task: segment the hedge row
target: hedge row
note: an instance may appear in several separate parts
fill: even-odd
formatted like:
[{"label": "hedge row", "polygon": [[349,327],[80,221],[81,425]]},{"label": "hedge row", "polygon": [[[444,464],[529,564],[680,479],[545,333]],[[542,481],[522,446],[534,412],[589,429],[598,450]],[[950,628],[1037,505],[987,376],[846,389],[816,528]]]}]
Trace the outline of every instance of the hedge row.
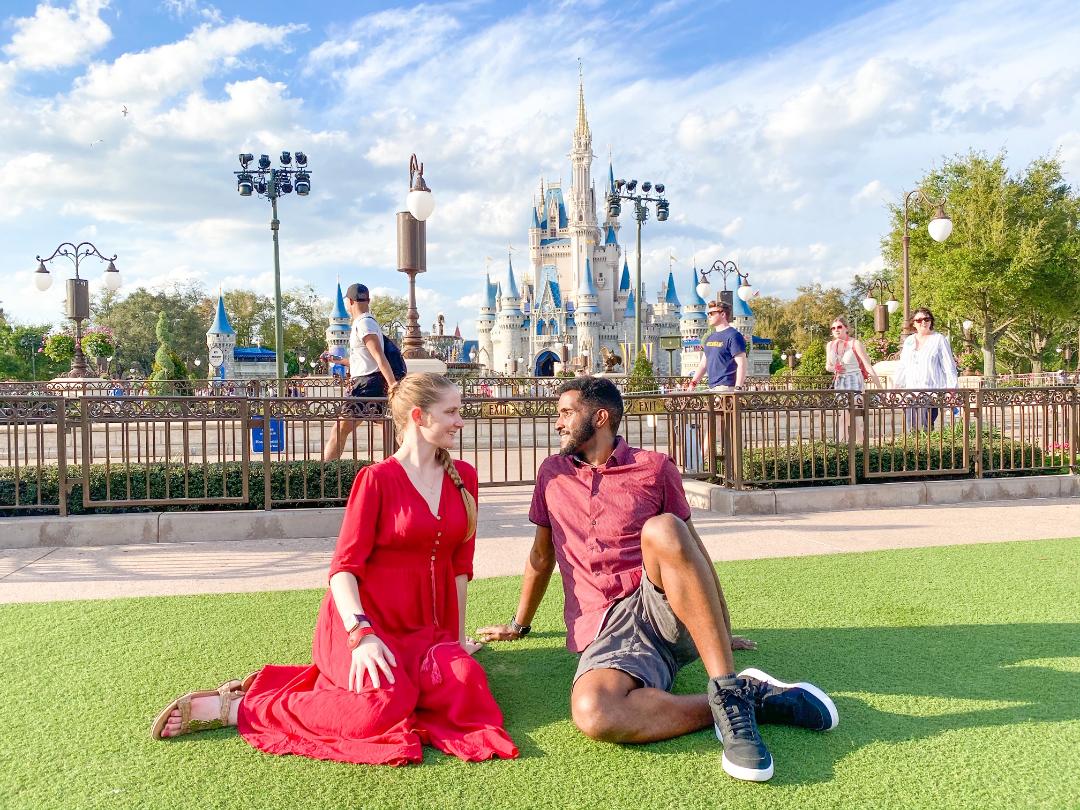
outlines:
[{"label": "hedge row", "polygon": [[[742,477],[747,486],[762,488],[788,487],[809,484],[849,484],[850,464],[854,462],[856,483],[881,482],[880,478],[868,479],[864,474],[864,456],[868,456],[870,473],[889,473],[889,480],[897,481],[940,477],[975,476],[975,443],[969,440],[969,463],[966,471],[955,472],[950,469],[963,463],[963,442],[951,442],[947,430],[944,438],[937,432],[870,447],[867,452],[860,443],[856,443],[854,457],[846,444],[819,442],[765,448],[760,450],[744,451],[742,459]],[[996,439],[983,445],[982,452],[982,475],[1032,475],[1069,473],[1068,455],[1060,451],[1046,451],[1034,445],[1009,439]],[[779,478],[795,480],[775,481]]]},{"label": "hedge row", "polygon": [[[90,465],[89,483],[92,500],[98,501],[106,499],[106,483],[113,499],[165,499],[167,482],[170,497],[238,497],[242,496],[243,466],[238,462],[188,465],[186,481],[184,468],[157,463],[130,469],[130,478],[121,467],[113,466],[107,471],[105,465]],[[372,461],[344,459],[336,462],[304,461],[270,462],[272,500],[275,508],[341,506],[359,470]],[[246,502],[229,504],[186,504],[142,506],[83,507],[82,469],[76,465],[66,468],[70,490],[67,499],[68,514],[92,514],[136,512],[222,510],[229,509],[262,509],[264,505],[264,471],[262,461],[253,461],[248,464],[249,496]],[[42,468],[40,477],[27,477],[28,469],[19,469],[18,500],[20,504],[36,503],[39,495],[44,504],[59,504],[58,467]],[[55,509],[11,509],[16,501],[15,469],[0,467],[0,516],[56,513]]]}]

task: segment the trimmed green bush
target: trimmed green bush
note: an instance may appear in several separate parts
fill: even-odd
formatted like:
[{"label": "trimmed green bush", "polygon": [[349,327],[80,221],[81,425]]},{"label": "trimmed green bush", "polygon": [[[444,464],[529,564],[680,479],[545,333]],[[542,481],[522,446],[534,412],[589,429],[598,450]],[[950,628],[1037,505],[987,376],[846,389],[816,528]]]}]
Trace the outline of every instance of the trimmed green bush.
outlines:
[{"label": "trimmed green bush", "polygon": [[[743,453],[742,476],[747,486],[760,488],[849,483],[850,464],[854,462],[856,483],[879,482],[884,479],[867,478],[864,474],[864,447],[856,442],[854,457],[850,457],[848,445],[818,441],[767,448]],[[953,471],[963,463],[963,442],[961,425],[947,430],[913,434],[869,449],[869,472],[888,473],[890,481],[971,476],[975,473],[974,435],[969,435],[969,463],[966,470]],[[1061,451],[1047,452],[1035,445],[1001,437],[988,431],[983,440],[982,467],[984,476],[1062,474],[1069,472],[1067,454]]]},{"label": "trimmed green bush", "polygon": [[[90,471],[91,500],[100,501],[109,497],[115,500],[161,499],[168,497],[210,498],[242,496],[242,465],[238,462],[190,464],[186,478],[184,467],[159,463],[130,468],[130,482],[122,466],[92,465]],[[273,508],[340,506],[349,495],[352,483],[360,469],[373,462],[366,459],[344,459],[336,462],[306,461],[270,462]],[[249,465],[249,496],[245,502],[218,504],[187,503],[143,506],[83,506],[82,470],[76,465],[68,467],[68,514],[81,514],[172,511],[195,511],[264,508],[263,462],[253,460]],[[18,496],[20,504],[36,503],[39,494],[44,505],[59,504],[58,467],[44,467],[39,478],[31,471],[19,469]],[[15,469],[0,467],[0,516],[36,514],[55,514],[55,509],[14,509],[16,488]]]}]

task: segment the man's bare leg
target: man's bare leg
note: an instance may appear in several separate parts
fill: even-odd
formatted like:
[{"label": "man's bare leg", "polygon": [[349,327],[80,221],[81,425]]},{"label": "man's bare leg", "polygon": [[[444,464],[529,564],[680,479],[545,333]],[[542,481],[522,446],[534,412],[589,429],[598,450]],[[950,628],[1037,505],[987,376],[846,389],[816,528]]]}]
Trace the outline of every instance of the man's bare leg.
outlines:
[{"label": "man's bare leg", "polygon": [[326,462],[338,460],[342,454],[347,439],[356,428],[357,420],[347,419],[339,419],[331,429],[328,439],[323,449],[322,460]]},{"label": "man's bare leg", "polygon": [[642,528],[643,567],[651,582],[665,593],[673,612],[689,632],[710,678],[734,674],[734,662],[724,602],[712,564],[684,521],[671,514],[662,514],[649,519]]},{"label": "man's bare leg", "polygon": [[585,673],[575,683],[571,697],[572,716],[575,724],[586,736],[599,741],[622,743],[643,743],[668,739],[690,733],[712,725],[713,721],[706,694],[675,695],[659,689],[644,687],[633,677],[616,669],[597,669]]},{"label": "man's bare leg", "polygon": [[[724,602],[713,567],[704,550],[685,523],[673,515],[665,514],[649,519],[641,531],[645,573],[655,586],[664,590],[674,613],[690,632],[710,678],[734,674],[734,664]],[[713,720],[706,695],[676,695],[654,688],[642,687],[636,679],[618,670],[600,669],[588,672],[579,678],[572,691],[572,714],[576,725],[589,737],[609,742],[640,743],[671,738],[710,726]]]}]

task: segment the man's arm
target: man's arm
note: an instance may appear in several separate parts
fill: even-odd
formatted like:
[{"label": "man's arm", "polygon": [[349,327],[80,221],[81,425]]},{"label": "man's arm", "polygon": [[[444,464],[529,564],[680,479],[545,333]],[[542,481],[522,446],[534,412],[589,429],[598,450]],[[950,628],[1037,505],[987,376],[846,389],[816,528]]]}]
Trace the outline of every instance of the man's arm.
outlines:
[{"label": "man's arm", "polygon": [[703,351],[697,370],[692,376],[688,384],[689,389],[694,389],[707,372],[707,359]]},{"label": "man's arm", "polygon": [[[525,568],[521,593],[517,609],[513,618],[520,625],[530,625],[546,591],[556,562],[551,527],[537,526],[532,547]],[[521,636],[505,624],[478,628],[477,633],[480,641],[500,641],[515,640]]]},{"label": "man's arm", "polygon": [[736,369],[735,386],[739,388],[743,387],[748,366],[747,354],[744,352],[735,356]]},{"label": "man's arm", "polygon": [[396,380],[383,349],[382,335],[380,334],[369,334],[364,336],[364,343],[374,359],[379,370],[383,375],[389,387],[395,384]]}]

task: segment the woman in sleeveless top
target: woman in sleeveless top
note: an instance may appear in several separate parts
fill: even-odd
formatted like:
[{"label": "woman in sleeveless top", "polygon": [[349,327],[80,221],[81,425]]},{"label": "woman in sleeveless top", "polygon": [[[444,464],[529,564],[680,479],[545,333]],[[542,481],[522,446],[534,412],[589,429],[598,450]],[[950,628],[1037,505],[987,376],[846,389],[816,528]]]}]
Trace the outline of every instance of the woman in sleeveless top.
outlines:
[{"label": "woman in sleeveless top", "polygon": [[[862,343],[849,335],[848,322],[842,317],[833,318],[831,326],[833,337],[826,349],[826,370],[834,374],[834,389],[860,392],[864,390],[864,368],[874,384],[880,386],[881,382],[877,375]],[[838,427],[838,438],[840,442],[847,442],[847,415],[840,415]]]}]

